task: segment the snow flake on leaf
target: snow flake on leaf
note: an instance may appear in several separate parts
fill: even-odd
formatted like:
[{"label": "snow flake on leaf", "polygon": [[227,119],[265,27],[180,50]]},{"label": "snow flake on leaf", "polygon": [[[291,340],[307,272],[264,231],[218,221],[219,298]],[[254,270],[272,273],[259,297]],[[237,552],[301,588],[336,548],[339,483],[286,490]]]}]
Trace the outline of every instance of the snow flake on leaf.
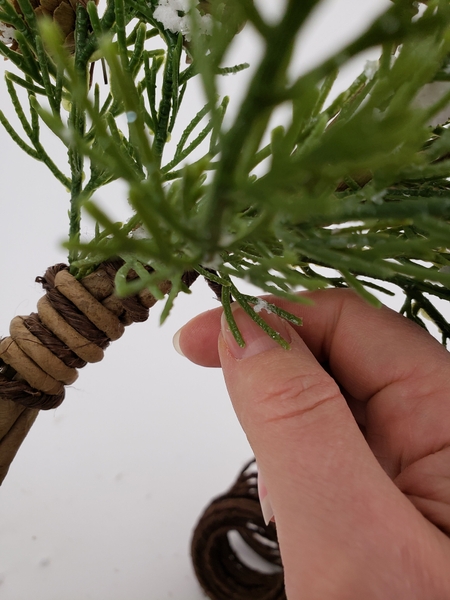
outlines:
[{"label": "snow flake on leaf", "polygon": [[[189,13],[192,6],[191,0],[159,0],[158,5],[153,14],[154,18],[160,22],[166,30],[176,33],[181,33],[187,42],[191,41],[191,17]],[[200,33],[206,35],[210,35],[212,31],[212,20],[209,14],[199,15],[197,21],[197,25]]]}]

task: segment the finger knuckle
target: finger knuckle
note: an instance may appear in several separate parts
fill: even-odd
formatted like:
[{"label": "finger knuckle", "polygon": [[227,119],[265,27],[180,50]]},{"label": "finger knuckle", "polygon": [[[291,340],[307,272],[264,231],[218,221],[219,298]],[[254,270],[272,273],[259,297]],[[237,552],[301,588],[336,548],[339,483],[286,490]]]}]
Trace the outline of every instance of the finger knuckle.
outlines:
[{"label": "finger knuckle", "polygon": [[305,374],[292,376],[282,383],[273,383],[267,387],[264,393],[260,399],[260,402],[265,408],[264,412],[267,416],[267,421],[274,421],[283,420],[296,417],[300,418],[309,413],[326,404],[335,403],[341,396],[339,388],[335,382],[329,377],[323,377],[322,373],[305,375]]}]

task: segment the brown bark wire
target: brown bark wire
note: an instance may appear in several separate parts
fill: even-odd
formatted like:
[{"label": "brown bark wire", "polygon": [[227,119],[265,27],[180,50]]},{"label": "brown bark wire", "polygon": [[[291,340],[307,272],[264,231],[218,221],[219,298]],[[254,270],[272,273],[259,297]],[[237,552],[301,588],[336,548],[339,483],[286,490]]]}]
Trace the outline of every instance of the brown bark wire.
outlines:
[{"label": "brown bark wire", "polygon": [[109,344],[109,340],[106,335],[95,327],[71,302],[55,289],[52,289],[47,292],[47,298],[52,306],[59,314],[63,315],[67,323],[87,339],[101,348],[106,349]]},{"label": "brown bark wire", "polygon": [[55,277],[55,288],[82,313],[89,321],[93,325],[101,332],[105,335],[108,341],[114,341],[120,338],[124,332],[124,326],[115,314],[103,305],[80,283],[66,270],[62,270]]},{"label": "brown bark wire", "polygon": [[[46,293],[38,302],[38,311],[23,317],[15,317],[10,328],[10,337],[0,339],[0,485],[4,479],[12,460],[40,410],[47,410],[58,407],[64,399],[65,389],[62,384],[74,379],[77,373],[69,371],[81,368],[88,362],[96,362],[102,359],[104,350],[111,340],[88,317],[102,327],[116,339],[124,325],[147,320],[150,308],[157,300],[147,289],[134,297],[124,299],[116,296],[114,280],[118,269],[125,263],[120,259],[105,262],[79,282],[69,276],[59,277],[61,293],[57,289],[57,274],[68,271],[67,265],[58,264],[48,269],[42,277],[35,280],[42,284]],[[197,273],[187,272],[182,279],[188,287],[197,277]],[[167,293],[172,285],[166,281],[159,286],[163,293]],[[129,272],[128,279],[136,279],[136,273]],[[92,306],[86,291],[92,295]],[[73,284],[74,289],[66,287],[68,283]],[[56,391],[50,394],[49,389]]]},{"label": "brown bark wire", "polygon": [[47,347],[50,351],[61,359],[68,367],[75,368],[81,368],[86,365],[86,361],[84,361],[80,358],[65,344],[58,338],[47,328],[41,322],[37,313],[32,313],[24,319],[24,323],[28,330],[39,339],[42,344]]},{"label": "brown bark wire", "polygon": [[[257,486],[257,475],[253,461],[242,470],[233,486],[224,494],[213,500],[205,510],[195,528],[191,545],[191,553],[195,574],[206,595],[212,600],[286,600],[284,588],[284,576],[274,523],[265,526],[258,497]],[[270,571],[253,568],[238,549],[234,547],[229,532],[236,532],[247,545],[272,567]]]},{"label": "brown bark wire", "polygon": [[64,391],[57,395],[50,395],[35,389],[26,382],[21,380],[12,380],[2,375],[0,370],[0,394],[1,398],[10,401],[23,405],[24,407],[42,410],[47,410],[58,407],[64,399]]},{"label": "brown bark wire", "polygon": [[[93,308],[88,306],[85,314],[67,297],[57,289],[58,273],[68,272],[68,267],[63,264],[57,264],[47,269],[44,275],[35,280],[44,287],[47,302],[53,309],[56,321],[49,324],[50,317],[33,313],[22,318],[23,325],[36,339],[36,344],[41,344],[68,367],[72,369],[82,368],[86,363],[85,357],[92,362],[100,359],[103,351],[110,343],[110,338],[93,323],[86,315],[93,314]],[[118,298],[114,291],[114,278],[123,261],[116,260],[105,262],[95,271],[79,282],[65,275],[62,290],[83,308],[82,303],[78,302],[80,295],[86,304],[87,293],[92,295],[92,307],[98,306],[97,316],[92,318],[100,325],[109,319],[112,325],[107,324],[106,330],[117,331],[116,322],[122,327],[131,323],[145,321],[149,314],[149,305],[153,305],[153,296],[148,292],[128,298]],[[30,384],[30,373],[38,373],[31,356],[24,356],[29,369],[24,368],[23,374],[18,367],[16,356],[20,353],[15,350],[14,332],[11,337],[2,339],[2,346],[5,350],[0,356],[0,397],[20,404],[28,408],[47,410],[59,406],[64,398],[64,389],[53,394],[48,394],[48,378],[34,376],[33,383],[43,381],[41,390]],[[188,286],[196,277],[188,273],[182,278]],[[50,365],[45,373],[56,380],[61,377],[53,372]],[[14,368],[9,364],[12,360],[8,348],[14,350]],[[170,283],[162,283],[162,291],[167,292],[170,288]],[[133,273],[129,273],[129,280],[138,276]],[[70,343],[70,330],[75,342]],[[62,332],[62,322],[67,324]],[[61,337],[57,337],[59,327]],[[45,303],[41,303],[43,311]],[[69,286],[73,285],[73,291]]]}]

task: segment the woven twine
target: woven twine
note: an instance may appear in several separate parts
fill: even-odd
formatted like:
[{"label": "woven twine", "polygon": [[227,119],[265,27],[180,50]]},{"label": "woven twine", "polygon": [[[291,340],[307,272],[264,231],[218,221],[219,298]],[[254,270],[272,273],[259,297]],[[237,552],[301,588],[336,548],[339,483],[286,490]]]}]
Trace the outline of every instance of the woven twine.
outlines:
[{"label": "woven twine", "polygon": [[[267,527],[264,522],[258,497],[256,469],[252,460],[242,471],[229,491],[213,500],[202,514],[193,534],[191,552],[195,573],[206,595],[213,600],[285,600],[284,579],[275,525],[271,522]],[[247,546],[273,568],[261,570],[251,567],[243,552],[232,542],[230,532],[236,532]]]}]

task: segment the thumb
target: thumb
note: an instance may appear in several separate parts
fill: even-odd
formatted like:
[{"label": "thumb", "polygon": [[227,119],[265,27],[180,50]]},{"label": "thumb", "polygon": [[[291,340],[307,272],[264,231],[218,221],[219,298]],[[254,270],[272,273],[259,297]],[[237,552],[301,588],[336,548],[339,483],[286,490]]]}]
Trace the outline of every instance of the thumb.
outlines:
[{"label": "thumb", "polygon": [[[374,556],[364,556],[362,548],[367,537],[380,543],[370,544],[370,548],[384,547],[382,522],[404,498],[382,469],[367,445],[338,386],[317,361],[294,329],[275,315],[265,312],[260,315],[290,343],[290,350],[285,350],[248,317],[241,308],[235,308],[234,318],[246,342],[244,349],[238,346],[223,315],[219,340],[219,353],[227,387],[237,415],[253,449],[274,515],[285,569],[286,589],[296,597],[295,587],[301,582],[304,597],[311,597],[305,590],[305,580],[326,576],[328,581],[338,559],[342,563],[336,572],[354,573],[363,560],[373,560]],[[397,518],[398,526],[406,527],[404,518]]]}]

